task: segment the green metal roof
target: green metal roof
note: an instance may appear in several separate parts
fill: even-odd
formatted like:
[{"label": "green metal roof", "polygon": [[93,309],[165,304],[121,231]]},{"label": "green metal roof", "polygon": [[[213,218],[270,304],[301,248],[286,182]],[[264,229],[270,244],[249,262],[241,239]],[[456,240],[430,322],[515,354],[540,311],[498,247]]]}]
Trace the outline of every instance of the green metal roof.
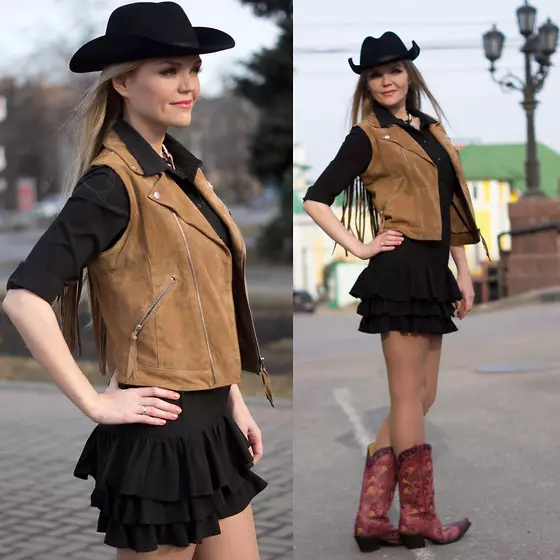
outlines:
[{"label": "green metal roof", "polygon": [[[522,193],[525,189],[525,144],[473,144],[463,147],[460,151],[461,158],[467,179],[472,181],[489,179],[509,181],[513,188]],[[543,144],[537,144],[537,152],[540,165],[540,187],[547,196],[554,198],[560,196],[560,155]]]}]

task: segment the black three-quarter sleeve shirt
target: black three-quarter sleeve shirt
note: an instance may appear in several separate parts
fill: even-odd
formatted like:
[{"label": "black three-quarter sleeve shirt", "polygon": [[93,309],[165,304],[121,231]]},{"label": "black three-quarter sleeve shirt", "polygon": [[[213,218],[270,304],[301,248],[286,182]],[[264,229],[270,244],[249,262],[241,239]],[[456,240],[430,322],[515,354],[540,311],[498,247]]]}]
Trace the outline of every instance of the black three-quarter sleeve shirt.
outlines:
[{"label": "black three-quarter sleeve shirt", "polygon": [[[303,200],[312,200],[332,205],[336,197],[358,176],[364,173],[370,163],[372,155],[371,143],[366,133],[358,126],[353,126],[335,157],[325,169],[314,184],[309,187]],[[385,127],[393,125],[400,126],[418,142],[439,167],[443,149],[427,127],[436,121],[427,115],[419,111],[413,111],[412,114],[419,117],[421,126],[419,130],[394,116],[388,109],[380,106],[375,106],[374,110],[380,124]],[[444,180],[453,182],[454,178],[451,170],[447,168],[439,170]]]},{"label": "black three-quarter sleeve shirt", "polygon": [[[50,303],[54,301],[64,286],[78,281],[83,269],[118,241],[127,227],[130,217],[130,203],[127,190],[117,173],[110,166],[92,166],[80,180],[63,208],[35,245],[26,259],[20,263],[8,280],[7,289],[24,288],[33,292]],[[135,129],[123,120],[119,120],[114,127],[115,131],[141,166],[145,174],[169,173],[185,193],[197,206],[222,240],[231,248],[229,230],[212,208],[198,192],[193,182],[197,171],[202,162],[171,137],[166,135],[164,143],[173,158],[175,169],[159,155]]]},{"label": "black three-quarter sleeve shirt", "polygon": [[346,137],[335,157],[320,175],[315,183],[308,188],[303,200],[311,200],[324,203],[331,206],[339,194],[358,176],[365,172],[371,160],[372,154],[371,142],[365,132],[358,126],[354,126]]}]

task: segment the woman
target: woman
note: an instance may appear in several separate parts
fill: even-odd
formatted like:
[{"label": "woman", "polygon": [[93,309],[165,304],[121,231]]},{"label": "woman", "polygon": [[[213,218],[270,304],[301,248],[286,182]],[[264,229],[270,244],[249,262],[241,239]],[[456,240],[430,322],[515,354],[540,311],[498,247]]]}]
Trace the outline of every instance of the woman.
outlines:
[{"label": "woman", "polygon": [[[419,111],[421,94],[426,95],[441,117],[441,110],[412,61],[419,55],[419,48],[415,42],[409,51],[397,35],[388,31],[379,38],[367,37],[362,44],[359,66],[349,60],[352,70],[360,75],[353,101],[353,126],[335,158],[305,194],[304,208],[317,224],[337,243],[359,258],[370,259],[368,267],[361,273],[350,293],[361,300],[357,311],[362,317],[359,330],[366,333],[380,333],[387,370],[391,404],[390,411],[375,439],[368,447],[359,507],[355,525],[355,538],[362,551],[377,550],[381,544],[404,545],[409,548],[425,547],[425,538],[440,544],[453,542],[462,537],[471,524],[467,519],[443,527],[434,510],[431,446],[425,441],[423,417],[434,403],[443,335],[457,330],[451,319],[455,306],[461,319],[470,311],[474,294],[463,245],[479,242],[480,236],[458,154],[438,121]],[[392,527],[387,515],[398,482],[401,510],[398,530]],[[335,198],[346,188],[342,221],[338,220],[330,208]],[[374,240],[364,243],[364,229],[368,212]],[[458,269],[457,282],[448,267],[450,250]],[[356,237],[351,226],[353,205],[356,206],[355,220]]]},{"label": "woman", "polygon": [[[221,30],[193,27],[180,6],[172,2],[142,3],[123,5],[111,14],[105,35],[85,44],[71,57],[70,68],[74,73],[102,72],[78,109],[79,126],[77,171],[69,186],[73,192],[62,211],[11,277],[3,307],[37,360],[68,397],[97,424],[88,440],[74,470],[75,477],[97,480],[90,502],[100,510],[97,531],[105,533],[105,543],[116,548],[118,559],[147,558],[255,560],[259,558],[250,501],[268,485],[250,469],[262,456],[262,436],[238,389],[242,368],[261,375],[271,404],[272,399],[249,308],[245,280],[245,249],[240,231],[200,170],[201,162],[165,132],[169,126],[188,126],[199,91],[200,55],[234,47],[234,40]],[[98,395],[70,355],[76,339],[82,272],[86,267],[92,317],[101,370],[113,373],[108,390]],[[58,297],[61,308],[62,332],[50,304]]]}]

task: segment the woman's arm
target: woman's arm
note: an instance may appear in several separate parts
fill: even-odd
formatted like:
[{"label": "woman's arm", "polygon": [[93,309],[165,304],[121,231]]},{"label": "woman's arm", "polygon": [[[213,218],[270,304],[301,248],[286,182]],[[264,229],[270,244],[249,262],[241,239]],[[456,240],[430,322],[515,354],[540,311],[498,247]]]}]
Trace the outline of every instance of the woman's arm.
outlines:
[{"label": "woman's arm", "polygon": [[[167,419],[172,420],[177,418],[180,408],[156,397],[175,399],[179,398],[178,394],[172,391],[154,387],[138,389],[118,390],[113,386],[110,393],[98,393],[76,363],[65,341],[54,312],[50,304],[35,294],[25,289],[10,289],[2,303],[2,308],[18,330],[32,355],[67,397],[85,414],[97,423],[114,424],[140,422],[155,425],[164,425]],[[141,414],[143,405],[147,407],[147,414]]]},{"label": "woman's arm", "polygon": [[49,376],[80,410],[90,417],[94,419],[99,395],[77,364],[73,358],[61,332],[56,316],[50,304],[39,296],[25,289],[11,289],[7,294],[2,304],[3,309],[21,335],[30,352]]},{"label": "woman's arm", "polygon": [[457,268],[458,274],[459,275],[467,274],[468,275],[470,274],[468,265],[466,255],[465,247],[461,245],[457,246],[451,246],[450,252]]},{"label": "woman's arm", "polygon": [[458,275],[457,282],[463,296],[457,305],[457,314],[460,319],[464,318],[469,312],[471,310],[474,303],[474,288],[467,261],[465,247],[463,246],[452,246],[450,250],[453,259],[457,267]]},{"label": "woman's arm", "polygon": [[361,259],[370,258],[381,250],[391,250],[395,247],[391,245],[399,234],[393,231],[387,232],[382,239],[377,239],[367,244],[363,243],[350,231],[342,224],[331,208],[336,198],[354,179],[366,170],[371,160],[372,154],[371,142],[363,130],[356,125],[347,136],[335,157],[319,177],[314,185],[310,186],[304,198],[303,207],[307,213],[327,235],[346,250]]},{"label": "woman's arm", "polygon": [[[176,393],[158,388],[133,389],[120,392],[113,382],[106,393],[98,394],[73,358],[64,338],[51,305],[64,286],[77,281],[84,267],[118,239],[128,223],[129,203],[126,188],[111,168],[93,168],[80,182],[60,213],[35,245],[26,260],[21,263],[8,281],[8,292],[1,306],[20,333],[31,353],[49,376],[79,409],[95,421],[102,423],[142,422],[156,424],[165,423],[162,418],[172,419],[168,412],[179,408],[153,397],[179,398]],[[143,405],[147,407],[146,414],[141,414]]]},{"label": "woman's arm", "polygon": [[247,439],[251,447],[251,451],[253,458],[254,465],[259,461],[263,454],[263,450],[262,433],[252,416],[244,400],[238,385],[234,384],[230,388],[228,403],[231,414],[234,420]]},{"label": "woman's arm", "polygon": [[303,207],[306,212],[321,229],[338,244],[354,255],[360,258],[365,258],[365,244],[360,241],[354,234],[345,227],[327,204],[311,200],[304,200]]}]

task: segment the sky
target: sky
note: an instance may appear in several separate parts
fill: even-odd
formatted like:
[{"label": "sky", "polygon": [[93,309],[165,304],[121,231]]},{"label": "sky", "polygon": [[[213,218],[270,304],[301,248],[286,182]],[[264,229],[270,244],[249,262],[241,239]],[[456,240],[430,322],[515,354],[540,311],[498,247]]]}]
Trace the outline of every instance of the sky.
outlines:
[{"label": "sky", "polygon": [[[77,40],[76,21],[82,21],[84,25],[90,25],[95,36],[103,35],[110,13],[117,7],[130,2],[114,0],[25,0],[18,2],[11,0],[0,0],[0,74],[4,71],[25,71],[26,55],[39,52],[42,46],[54,41]],[[244,74],[240,62],[248,59],[252,53],[274,44],[278,34],[275,23],[271,20],[255,17],[251,8],[235,0],[178,0],[194,26],[215,27],[227,32],[235,38],[236,45],[233,49],[203,56],[203,71],[200,76],[202,93],[215,94],[221,90],[224,76],[232,74]]]},{"label": "sky", "polygon": [[[346,61],[350,57],[358,63],[362,41],[368,34],[378,38],[384,31],[391,30],[398,34],[409,48],[414,39],[423,50],[415,61],[447,117],[446,129],[453,140],[489,143],[524,143],[526,136],[526,117],[521,105],[522,93],[517,91],[505,93],[492,81],[482,46],[482,35],[495,24],[507,36],[502,57],[497,63],[498,78],[510,71],[524,78],[523,55],[518,51],[524,39],[517,28],[516,9],[523,4],[523,0],[470,0],[466,2],[451,2],[447,0],[395,0],[391,1],[349,0],[342,2],[326,2],[319,0],[294,0],[294,126],[296,141],[301,145],[310,169],[308,178],[313,181],[334,157],[350,128],[350,103],[357,79]],[[540,94],[536,117],[537,140],[560,152],[560,115],[558,104],[560,88],[560,53],[552,56],[553,66]],[[530,0],[531,5],[537,8],[537,27],[549,18],[560,27],[560,2],[556,0]],[[337,49],[341,52],[325,54],[309,53],[318,49]],[[431,113],[431,107],[427,105],[422,108]]]}]

